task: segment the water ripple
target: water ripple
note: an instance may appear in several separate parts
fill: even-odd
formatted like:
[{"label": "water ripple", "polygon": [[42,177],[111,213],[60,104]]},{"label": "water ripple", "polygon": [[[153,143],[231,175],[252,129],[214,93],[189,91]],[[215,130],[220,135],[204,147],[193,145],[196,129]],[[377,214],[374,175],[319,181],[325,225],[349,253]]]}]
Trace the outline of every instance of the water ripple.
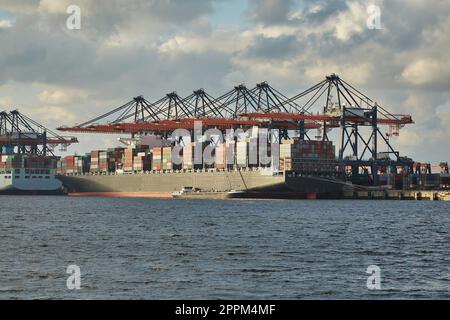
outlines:
[{"label": "water ripple", "polygon": [[[215,299],[429,299],[433,298],[450,299],[450,204],[443,202],[387,201],[173,201],[136,199],[79,199],[59,197],[1,197],[3,211],[0,223],[0,299]],[[82,290],[71,291],[66,288],[67,266],[73,264],[80,265]],[[369,291],[366,286],[368,275],[366,271],[369,264],[381,267],[382,287],[381,291]]]}]

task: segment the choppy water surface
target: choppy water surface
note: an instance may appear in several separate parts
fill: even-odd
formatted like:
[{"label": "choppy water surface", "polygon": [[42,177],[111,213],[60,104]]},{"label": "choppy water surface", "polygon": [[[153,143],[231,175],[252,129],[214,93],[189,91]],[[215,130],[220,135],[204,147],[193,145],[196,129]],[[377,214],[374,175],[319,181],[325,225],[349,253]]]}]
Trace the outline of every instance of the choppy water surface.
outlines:
[{"label": "choppy water surface", "polygon": [[[46,197],[0,197],[0,299],[115,299],[343,299],[450,298],[450,202],[386,201],[204,201]],[[368,291],[366,270],[369,265],[378,265],[381,269],[382,290]],[[67,266],[74,264],[81,267],[81,290],[67,290]]]}]

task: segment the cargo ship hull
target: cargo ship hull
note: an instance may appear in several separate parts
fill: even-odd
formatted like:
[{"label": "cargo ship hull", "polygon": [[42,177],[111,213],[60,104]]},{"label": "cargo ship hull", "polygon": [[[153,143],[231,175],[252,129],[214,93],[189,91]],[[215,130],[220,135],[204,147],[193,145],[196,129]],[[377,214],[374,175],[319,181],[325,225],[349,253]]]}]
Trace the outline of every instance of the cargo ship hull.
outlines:
[{"label": "cargo ship hull", "polygon": [[64,193],[63,189],[51,190],[24,190],[13,188],[10,188],[6,189],[1,189],[0,192],[0,196],[5,195],[12,196],[10,195],[25,196],[53,196],[66,195],[66,193]]},{"label": "cargo ship hull", "polygon": [[0,195],[59,195],[63,194],[62,182],[56,178],[56,158],[48,156],[44,156],[32,154],[9,154],[0,156]]},{"label": "cargo ship hull", "polygon": [[234,195],[230,193],[230,197],[264,198],[303,199],[314,194],[319,198],[336,198],[342,196],[344,190],[348,190],[349,185],[337,180],[308,176],[301,176],[290,173],[278,175],[272,175],[257,171],[223,171],[221,172],[191,172],[112,175],[63,175],[58,177],[63,183],[64,187],[69,194],[79,196],[132,197],[165,198],[170,197],[173,192],[180,191],[183,187],[190,186],[206,193],[227,193],[237,190],[242,191]]},{"label": "cargo ship hull", "polygon": [[62,182],[56,178],[54,174],[46,173],[36,175],[25,173],[25,169],[12,169],[14,173],[0,174],[0,195],[63,195],[64,193],[62,186]]}]

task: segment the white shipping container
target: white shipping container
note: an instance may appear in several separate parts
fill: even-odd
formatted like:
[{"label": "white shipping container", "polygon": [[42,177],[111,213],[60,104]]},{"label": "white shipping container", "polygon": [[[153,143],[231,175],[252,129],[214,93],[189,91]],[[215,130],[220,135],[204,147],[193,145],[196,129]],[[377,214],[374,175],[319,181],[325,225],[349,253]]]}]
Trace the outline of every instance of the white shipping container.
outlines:
[{"label": "white shipping container", "polygon": [[248,144],[245,142],[239,142],[237,145],[237,157],[245,157],[246,159],[248,152]]},{"label": "white shipping container", "polygon": [[251,134],[251,138],[256,138],[257,140],[259,132],[259,127],[257,126],[253,126],[252,129]]},{"label": "white shipping container", "polygon": [[226,156],[226,149],[224,145],[223,145],[219,147],[216,147],[215,154],[216,158],[215,160],[216,164],[225,164]]},{"label": "white shipping container", "polygon": [[193,160],[194,150],[193,152],[193,147],[190,145],[183,147],[183,163],[186,164],[192,164]]}]

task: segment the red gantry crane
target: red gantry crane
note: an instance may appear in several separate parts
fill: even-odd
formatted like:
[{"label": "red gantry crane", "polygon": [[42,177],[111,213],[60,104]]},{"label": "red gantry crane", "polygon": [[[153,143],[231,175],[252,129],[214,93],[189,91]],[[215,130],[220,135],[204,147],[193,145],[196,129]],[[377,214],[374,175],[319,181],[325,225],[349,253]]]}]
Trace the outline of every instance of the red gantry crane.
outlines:
[{"label": "red gantry crane", "polygon": [[16,110],[9,112],[0,112],[0,150],[7,150],[12,153],[25,154],[33,154],[46,156],[49,155],[53,155],[53,151],[55,147],[60,146],[60,151],[65,151],[70,144],[79,143],[76,137],[67,137],[59,135]]},{"label": "red gantry crane", "polygon": [[[266,81],[249,90],[245,85],[239,85],[218,98],[214,98],[202,89],[197,90],[187,97],[182,99],[175,91],[153,103],[148,101],[142,96],[137,97],[122,106],[82,124],[71,127],[59,127],[59,131],[94,133],[128,133],[133,135],[154,134],[166,135],[178,129],[194,130],[194,121],[202,121],[203,129],[214,128],[222,130],[234,128],[249,128],[256,126],[279,130],[281,138],[289,138],[293,130],[302,139],[311,139],[307,132],[316,128],[320,133],[315,137],[321,140],[330,140],[329,133],[333,130],[340,130],[340,137],[336,144],[339,149],[339,165],[343,168],[350,166],[353,172],[357,172],[360,167],[371,167],[372,172],[377,172],[380,167],[412,166],[413,160],[402,156],[394,148],[389,140],[390,136],[399,135],[400,129],[406,125],[414,123],[411,116],[394,114],[378,104],[360,91],[333,73],[317,84],[293,97],[288,97],[272,87]],[[390,128],[386,134],[382,132],[382,125]],[[381,145],[386,147],[387,152],[379,152]]]}]

